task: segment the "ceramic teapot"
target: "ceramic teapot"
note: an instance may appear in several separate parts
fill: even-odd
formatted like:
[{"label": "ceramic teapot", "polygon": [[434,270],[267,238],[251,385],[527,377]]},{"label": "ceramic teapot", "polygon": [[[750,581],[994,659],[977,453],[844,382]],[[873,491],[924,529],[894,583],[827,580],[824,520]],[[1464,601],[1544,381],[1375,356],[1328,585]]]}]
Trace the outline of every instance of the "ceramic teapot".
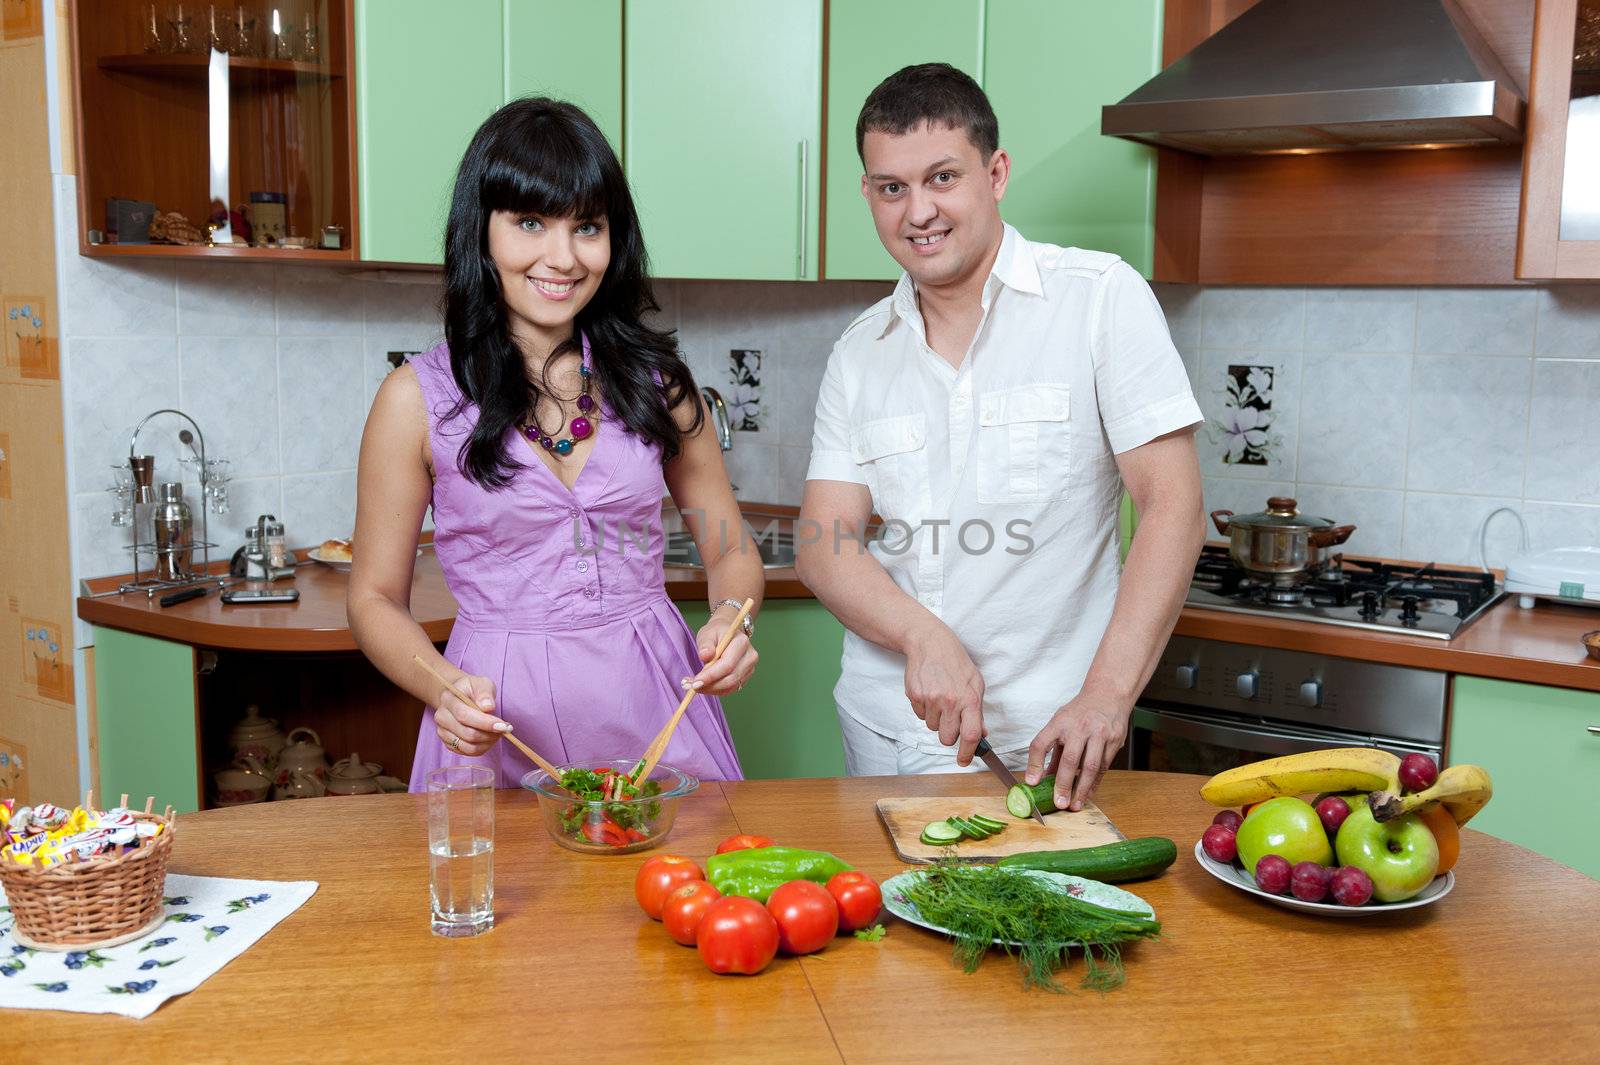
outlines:
[{"label": "ceramic teapot", "polygon": [[281,771],[273,789],[273,799],[278,800],[320,797],[326,794],[326,788],[322,780],[311,771],[303,768]]},{"label": "ceramic teapot", "polygon": [[278,753],[277,766],[280,777],[286,777],[286,772],[301,768],[311,772],[320,780],[326,781],[329,768],[320,736],[308,727],[297,727],[288,733],[286,746]]},{"label": "ceramic teapot", "polygon": [[361,761],[358,754],[353,753],[350,757],[336,762],[330,771],[326,791],[331,795],[379,794],[383,789],[378,780],[383,768],[376,763]]},{"label": "ceramic teapot", "polygon": [[286,743],[285,738],[275,719],[261,717],[259,705],[252,704],[247,707],[246,715],[230,732],[229,743],[236,758],[247,756],[254,757],[265,767],[270,769],[276,765],[277,756]]}]

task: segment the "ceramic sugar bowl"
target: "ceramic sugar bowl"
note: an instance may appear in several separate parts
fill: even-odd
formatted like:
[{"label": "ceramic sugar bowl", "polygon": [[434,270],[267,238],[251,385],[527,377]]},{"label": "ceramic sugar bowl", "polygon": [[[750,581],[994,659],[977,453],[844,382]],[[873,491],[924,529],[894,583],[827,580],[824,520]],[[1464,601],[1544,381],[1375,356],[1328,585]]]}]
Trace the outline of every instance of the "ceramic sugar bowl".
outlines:
[{"label": "ceramic sugar bowl", "polygon": [[286,744],[278,755],[277,766],[280,778],[286,778],[289,771],[303,769],[310,772],[320,780],[326,781],[329,767],[320,736],[313,730],[307,727],[297,727],[289,732]]},{"label": "ceramic sugar bowl", "polygon": [[346,795],[377,794],[384,790],[378,779],[383,770],[377,763],[361,761],[358,754],[353,753],[350,757],[336,762],[329,773],[326,791],[330,795]]},{"label": "ceramic sugar bowl", "polygon": [[217,793],[217,807],[224,807],[262,802],[266,800],[272,782],[261,763],[252,756],[246,755],[235,760],[231,766],[214,774]]},{"label": "ceramic sugar bowl", "polygon": [[259,705],[252,704],[247,707],[246,716],[230,731],[229,742],[235,758],[253,757],[269,770],[276,766],[278,754],[285,745],[285,738],[276,720],[261,716]]}]

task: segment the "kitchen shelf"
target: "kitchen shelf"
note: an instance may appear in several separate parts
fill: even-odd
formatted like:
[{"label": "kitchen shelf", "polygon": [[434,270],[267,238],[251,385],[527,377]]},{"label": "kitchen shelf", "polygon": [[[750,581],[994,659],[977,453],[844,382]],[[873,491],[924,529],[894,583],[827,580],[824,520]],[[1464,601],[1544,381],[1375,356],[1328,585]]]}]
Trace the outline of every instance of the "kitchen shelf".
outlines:
[{"label": "kitchen shelf", "polygon": [[85,256],[101,258],[136,257],[177,258],[222,258],[249,261],[269,261],[305,263],[346,264],[356,262],[355,249],[330,250],[315,248],[304,249],[222,245],[106,244],[86,244],[81,251]]},{"label": "kitchen shelf", "polygon": [[[121,54],[100,56],[96,66],[104,70],[142,75],[189,79],[204,79],[209,69],[210,56],[201,54]],[[229,71],[259,71],[269,76],[292,77],[308,76],[329,79],[343,78],[343,73],[324,64],[289,60],[229,56]]]}]

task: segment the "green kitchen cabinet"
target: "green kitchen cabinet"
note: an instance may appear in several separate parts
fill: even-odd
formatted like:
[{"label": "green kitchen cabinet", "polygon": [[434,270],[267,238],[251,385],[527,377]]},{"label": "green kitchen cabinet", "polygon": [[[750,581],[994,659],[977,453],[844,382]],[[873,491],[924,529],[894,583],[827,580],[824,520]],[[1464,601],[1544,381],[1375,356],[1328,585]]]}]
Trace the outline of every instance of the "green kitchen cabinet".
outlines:
[{"label": "green kitchen cabinet", "polygon": [[444,8],[432,0],[356,0],[356,98],[361,258],[369,261],[442,264],[443,236],[456,169],[470,139],[481,122],[503,102],[505,91],[502,0],[460,0]]},{"label": "green kitchen cabinet", "polygon": [[96,625],[93,630],[100,801],[123,794],[142,805],[145,797],[155,797],[157,809],[169,803],[180,814],[200,808],[195,649],[191,646]]},{"label": "green kitchen cabinet", "polygon": [[827,93],[827,159],[824,275],[830,279],[897,279],[901,271],[877,237],[867,203],[861,192],[862,167],[855,141],[856,121],[868,94],[886,77],[905,66],[929,62],[947,62],[982,82],[984,0],[831,0],[829,7]]},{"label": "green kitchen cabinet", "polygon": [[1456,675],[1453,682],[1449,750],[1450,762],[1480,765],[1487,769],[1494,783],[1494,798],[1470,823],[1469,827],[1506,839],[1600,879],[1600,736],[1588,730],[1600,727],[1600,693],[1563,689]]},{"label": "green kitchen cabinet", "polygon": [[999,119],[1000,143],[1012,159],[1010,182],[1001,207],[1002,216],[1030,240],[1113,252],[1149,278],[1153,262],[1155,165],[1154,149],[1100,134],[1100,109],[1131,92],[1160,69],[1163,0],[1119,0],[1115,3],[1063,2],[1059,0],[986,0],[983,84]]},{"label": "green kitchen cabinet", "polygon": [[823,0],[627,0],[625,20],[625,161],[656,276],[764,280],[815,279],[818,274]]},{"label": "green kitchen cabinet", "polygon": [[589,114],[620,155],[622,144],[622,0],[583,0],[582,4],[549,0],[505,0],[505,78],[504,97],[507,102],[528,95],[550,96],[577,104]]},{"label": "green kitchen cabinet", "polygon": [[[833,694],[839,676],[844,627],[823,605],[812,599],[773,599],[763,604],[757,623],[756,646],[762,653],[755,673],[742,691],[721,699],[745,776],[751,779],[844,776],[844,757]],[[704,603],[679,602],[679,608],[695,631],[705,624],[709,611]]]}]

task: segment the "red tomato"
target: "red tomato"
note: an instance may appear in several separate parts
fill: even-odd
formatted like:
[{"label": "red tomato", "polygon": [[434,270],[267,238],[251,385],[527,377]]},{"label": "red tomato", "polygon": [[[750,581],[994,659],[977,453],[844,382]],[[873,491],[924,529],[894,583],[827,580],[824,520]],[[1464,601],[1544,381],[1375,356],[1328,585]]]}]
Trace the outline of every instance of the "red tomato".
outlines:
[{"label": "red tomato", "polygon": [[710,905],[723,896],[709,881],[699,880],[680,885],[667,896],[662,908],[661,918],[668,933],[679,944],[692,947],[696,945],[696,935],[700,923]]},{"label": "red tomato", "polygon": [[697,950],[707,967],[716,973],[756,974],[763,970],[775,956],[779,943],[779,929],[775,920],[762,904],[752,899],[736,896],[727,896],[712,902],[701,920],[696,935]]},{"label": "red tomato", "polygon": [[808,954],[821,950],[839,931],[839,907],[827,889],[811,881],[797,880],[783,884],[772,892],[766,907],[778,924],[781,950],[789,954]]},{"label": "red tomato", "polygon": [[744,834],[738,834],[727,838],[718,845],[715,853],[720,854],[743,849],[749,849],[769,847],[775,845],[773,840],[764,836]]},{"label": "red tomato", "polygon": [[663,902],[672,890],[686,883],[704,880],[704,874],[698,865],[690,858],[672,855],[659,855],[651,858],[643,863],[636,874],[635,883],[636,899],[646,914],[652,919],[661,920]]},{"label": "red tomato", "polygon": [[859,871],[847,871],[836,874],[827,881],[826,888],[837,904],[839,914],[838,929],[843,932],[850,932],[867,927],[875,922],[882,907],[882,895],[878,884],[868,875]]}]

